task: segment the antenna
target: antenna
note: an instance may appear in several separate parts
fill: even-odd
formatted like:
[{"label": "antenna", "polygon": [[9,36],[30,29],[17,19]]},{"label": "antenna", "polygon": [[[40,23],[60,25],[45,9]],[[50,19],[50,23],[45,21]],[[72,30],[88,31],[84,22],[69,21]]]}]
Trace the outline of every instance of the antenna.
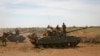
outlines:
[{"label": "antenna", "polygon": [[51,25],[51,20],[49,15],[48,17],[48,25],[52,26]]}]

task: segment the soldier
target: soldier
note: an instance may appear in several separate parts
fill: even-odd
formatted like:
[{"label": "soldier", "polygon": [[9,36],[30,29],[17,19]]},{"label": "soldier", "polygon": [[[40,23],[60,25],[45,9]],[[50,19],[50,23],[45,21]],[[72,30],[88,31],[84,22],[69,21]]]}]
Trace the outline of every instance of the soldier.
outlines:
[{"label": "soldier", "polygon": [[48,30],[48,28],[53,30],[53,26],[52,28],[49,24],[47,27]]},{"label": "soldier", "polygon": [[58,31],[60,31],[61,30],[58,24],[56,27],[57,32]]},{"label": "soldier", "polygon": [[46,29],[43,33],[43,37],[49,36],[48,35],[47,31]]},{"label": "soldier", "polygon": [[6,43],[7,41],[7,37],[8,37],[7,33],[4,32],[2,38],[2,45],[5,46],[8,44]]},{"label": "soldier", "polygon": [[11,36],[13,34],[11,30],[7,33]]},{"label": "soldier", "polygon": [[65,35],[66,33],[66,26],[64,22],[62,26],[63,32]]},{"label": "soldier", "polygon": [[47,28],[50,28],[50,25],[48,25]]},{"label": "soldier", "polygon": [[19,34],[19,30],[17,29],[15,29],[15,32],[18,36]]},{"label": "soldier", "polygon": [[46,31],[48,34],[48,36],[52,36],[53,32],[53,26],[52,28],[49,24],[46,30]]}]

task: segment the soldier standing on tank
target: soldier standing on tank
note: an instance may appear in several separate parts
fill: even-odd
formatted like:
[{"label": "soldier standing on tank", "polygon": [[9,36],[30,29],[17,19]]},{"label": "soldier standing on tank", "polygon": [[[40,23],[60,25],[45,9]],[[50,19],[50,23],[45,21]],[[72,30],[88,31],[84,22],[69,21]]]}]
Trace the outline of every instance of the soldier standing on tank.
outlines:
[{"label": "soldier standing on tank", "polygon": [[66,27],[65,23],[63,23],[62,28],[64,34],[66,34]]},{"label": "soldier standing on tank", "polygon": [[57,36],[61,36],[61,29],[58,24],[55,29],[56,29],[56,34]]},{"label": "soldier standing on tank", "polygon": [[46,30],[46,31],[48,34],[48,36],[52,36],[53,34],[53,26],[52,28],[49,24]]},{"label": "soldier standing on tank", "polygon": [[57,32],[58,31],[60,31],[61,30],[58,24],[56,27]]},{"label": "soldier standing on tank", "polygon": [[11,30],[8,32],[10,36],[13,34]]},{"label": "soldier standing on tank", "polygon": [[15,29],[16,34],[19,35],[19,30],[17,29]]}]

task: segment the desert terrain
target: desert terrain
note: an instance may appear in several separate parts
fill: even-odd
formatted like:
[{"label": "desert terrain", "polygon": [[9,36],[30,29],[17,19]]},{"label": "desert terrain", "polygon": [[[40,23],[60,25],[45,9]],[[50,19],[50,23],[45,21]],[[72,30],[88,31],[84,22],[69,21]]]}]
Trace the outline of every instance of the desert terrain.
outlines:
[{"label": "desert terrain", "polygon": [[[32,45],[27,37],[27,35],[33,31],[34,31],[36,30],[36,31],[40,36],[41,34],[39,33],[43,32],[39,29],[37,31],[36,28],[35,30],[33,29],[34,30],[30,29],[32,30],[26,29],[28,30],[24,29],[22,31],[22,29],[20,30],[22,35],[26,37],[26,40],[22,43],[17,43],[17,44],[14,42],[7,42],[7,46],[2,46],[1,42],[0,45],[0,56],[100,56],[100,42],[99,44],[100,38],[100,28],[90,28],[80,31],[70,33],[69,35],[72,35],[80,37],[83,39],[82,42],[81,42],[75,47],[58,48],[43,48],[37,49],[39,48],[34,48],[34,45]],[[1,36],[3,31],[8,31],[8,29],[4,30],[0,30],[1,34]],[[67,30],[71,30],[73,29],[69,29]]]}]

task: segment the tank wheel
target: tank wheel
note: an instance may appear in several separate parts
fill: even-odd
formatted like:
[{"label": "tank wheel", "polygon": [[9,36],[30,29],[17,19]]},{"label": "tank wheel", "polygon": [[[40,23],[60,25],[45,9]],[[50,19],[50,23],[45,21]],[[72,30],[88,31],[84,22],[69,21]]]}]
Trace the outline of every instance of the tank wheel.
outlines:
[{"label": "tank wheel", "polygon": [[73,46],[71,47],[75,47],[77,44],[76,43],[78,42],[73,42]]},{"label": "tank wheel", "polygon": [[74,43],[74,47],[77,46],[80,41],[78,41]]},{"label": "tank wheel", "polygon": [[68,43],[65,43],[65,47],[68,47]]},{"label": "tank wheel", "polygon": [[43,44],[43,48],[47,48],[49,46],[47,44]]},{"label": "tank wheel", "polygon": [[52,44],[47,45],[51,48],[55,47],[52,45],[54,44]]},{"label": "tank wheel", "polygon": [[53,44],[49,45],[49,47],[53,48],[57,47],[56,48],[62,47],[66,47],[68,45],[65,43],[62,44],[62,43],[58,44]]},{"label": "tank wheel", "polygon": [[34,48],[39,48],[39,45],[37,44],[35,44]]},{"label": "tank wheel", "polygon": [[60,43],[55,45],[55,46],[59,48],[64,47],[64,44]]},{"label": "tank wheel", "polygon": [[44,45],[40,44],[39,43],[38,48],[43,48],[43,46]]},{"label": "tank wheel", "polygon": [[75,43],[76,42],[70,42],[70,47],[74,47]]},{"label": "tank wheel", "polygon": [[75,42],[70,42],[70,46],[72,47],[76,47],[79,42],[79,41]]},{"label": "tank wheel", "polygon": [[58,44],[53,45],[56,47],[58,47]]},{"label": "tank wheel", "polygon": [[66,43],[64,43],[60,45],[62,46],[60,47],[66,47],[67,46]]},{"label": "tank wheel", "polygon": [[59,44],[55,44],[55,47],[61,47],[61,45]]},{"label": "tank wheel", "polygon": [[64,43],[63,45],[62,43],[62,47],[68,47],[68,43]]}]

